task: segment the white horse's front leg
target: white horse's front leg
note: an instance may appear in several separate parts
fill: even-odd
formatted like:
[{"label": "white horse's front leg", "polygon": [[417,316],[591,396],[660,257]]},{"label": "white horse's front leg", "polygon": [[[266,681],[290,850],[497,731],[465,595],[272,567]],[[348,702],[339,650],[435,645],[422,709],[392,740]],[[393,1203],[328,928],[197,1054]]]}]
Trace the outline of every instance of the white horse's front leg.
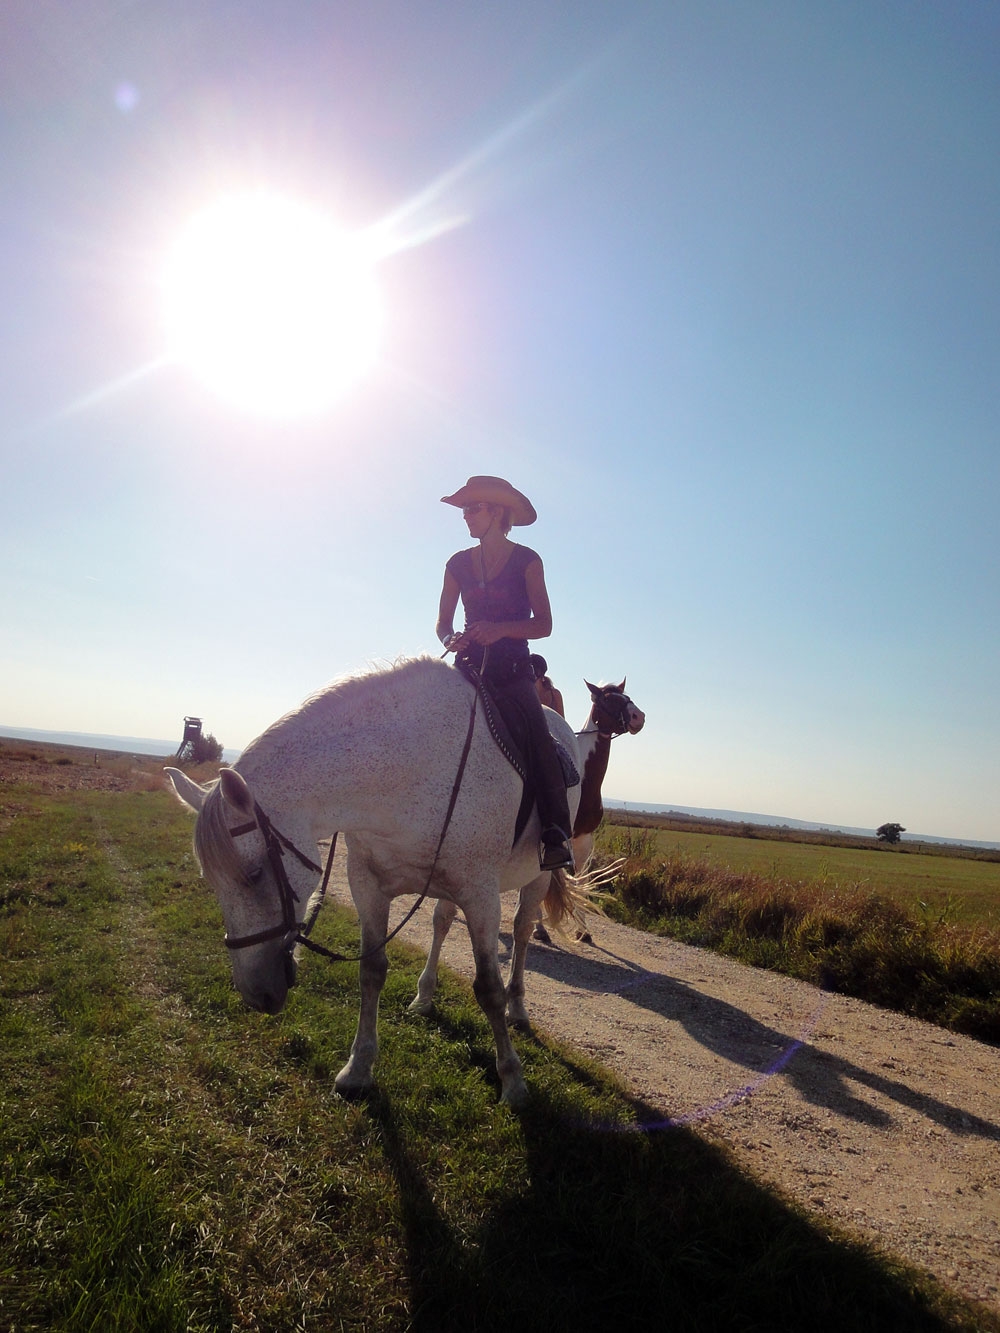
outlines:
[{"label": "white horse's front leg", "polygon": [[499,892],[495,886],[488,898],[464,905],[476,966],[476,973],[473,987],[475,995],[493,1030],[497,1053],[496,1067],[501,1084],[501,1100],[516,1109],[524,1105],[528,1097],[520,1060],[512,1044],[505,1016],[505,994],[498,961],[498,942],[500,919]]},{"label": "white horse's front leg", "polygon": [[509,978],[506,990],[508,1023],[524,1030],[530,1029],[530,1021],[524,1002],[525,987],[524,976],[527,951],[534,924],[538,918],[540,905],[546,893],[549,881],[549,872],[545,872],[521,888],[513,925],[513,952]]},{"label": "white horse's front leg", "polygon": [[334,1080],[336,1091],[346,1097],[356,1096],[368,1090],[373,1082],[372,1071],[378,1050],[377,1030],[378,1006],[388,967],[385,943],[388,932],[389,902],[379,894],[373,882],[366,886],[365,893],[357,892],[352,881],[352,891],[361,921],[360,1000],[359,1020],[349,1059]]},{"label": "white horse's front leg", "polygon": [[433,1005],[433,998],[437,983],[438,969],[441,950],[445,939],[457,913],[457,906],[449,900],[439,899],[435,906],[433,914],[433,937],[426,964],[419,978],[417,993],[409,1008],[413,1011],[425,1016],[431,1013]]}]

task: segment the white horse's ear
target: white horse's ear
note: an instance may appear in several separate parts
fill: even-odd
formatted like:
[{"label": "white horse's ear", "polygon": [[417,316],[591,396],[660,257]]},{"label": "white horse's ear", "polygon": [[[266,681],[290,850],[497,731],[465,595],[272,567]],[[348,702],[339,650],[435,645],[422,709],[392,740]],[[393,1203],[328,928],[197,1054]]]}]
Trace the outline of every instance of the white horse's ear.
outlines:
[{"label": "white horse's ear", "polygon": [[173,787],[176,796],[193,810],[199,812],[203,806],[207,793],[206,789],[197,784],[182,771],[172,767],[166,767],[164,771]]},{"label": "white horse's ear", "polygon": [[229,805],[239,813],[249,818],[254,816],[254,801],[246,782],[239,773],[232,769],[223,768],[220,772],[220,785],[223,797]]}]

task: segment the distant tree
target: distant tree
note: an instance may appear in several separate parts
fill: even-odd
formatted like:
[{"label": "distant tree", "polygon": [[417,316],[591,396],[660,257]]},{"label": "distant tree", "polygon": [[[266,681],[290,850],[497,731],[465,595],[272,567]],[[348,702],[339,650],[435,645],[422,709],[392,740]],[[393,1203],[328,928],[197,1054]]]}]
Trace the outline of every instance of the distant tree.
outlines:
[{"label": "distant tree", "polygon": [[202,763],[221,760],[223,751],[223,745],[217,741],[212,733],[197,736],[189,745],[190,758],[193,763]]},{"label": "distant tree", "polygon": [[893,822],[888,822],[883,824],[876,829],[876,835],[879,840],[892,844],[898,843],[902,832],[907,831],[901,824]]}]

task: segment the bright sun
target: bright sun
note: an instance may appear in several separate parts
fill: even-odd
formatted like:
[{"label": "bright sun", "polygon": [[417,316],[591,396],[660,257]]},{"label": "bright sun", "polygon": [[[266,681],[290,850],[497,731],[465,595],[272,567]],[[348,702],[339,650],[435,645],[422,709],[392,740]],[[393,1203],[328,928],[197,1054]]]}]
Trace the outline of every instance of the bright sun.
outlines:
[{"label": "bright sun", "polygon": [[163,283],[169,355],[190,368],[209,387],[240,409],[275,416],[293,416],[317,412],[332,403],[375,359],[381,319],[372,261],[360,238],[338,231],[326,218],[297,203],[271,194],[256,193],[223,199],[195,216],[183,231],[168,258]]}]

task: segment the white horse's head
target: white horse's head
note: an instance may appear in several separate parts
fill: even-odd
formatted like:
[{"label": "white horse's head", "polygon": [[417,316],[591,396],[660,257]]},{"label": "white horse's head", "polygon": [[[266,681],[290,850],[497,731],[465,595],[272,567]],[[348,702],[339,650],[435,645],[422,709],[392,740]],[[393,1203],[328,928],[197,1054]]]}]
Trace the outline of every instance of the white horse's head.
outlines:
[{"label": "white horse's head", "polygon": [[[176,768],[165,769],[177,797],[197,813],[194,836],[194,850],[203,875],[212,888],[223,912],[234,983],[248,1007],[276,1015],[284,1006],[289,988],[295,983],[296,965],[287,917],[283,909],[283,896],[258,818],[259,811],[244,778],[233,769],[222,769],[219,780],[202,787]],[[290,857],[285,874],[302,908],[315,885],[314,879]]]}]

